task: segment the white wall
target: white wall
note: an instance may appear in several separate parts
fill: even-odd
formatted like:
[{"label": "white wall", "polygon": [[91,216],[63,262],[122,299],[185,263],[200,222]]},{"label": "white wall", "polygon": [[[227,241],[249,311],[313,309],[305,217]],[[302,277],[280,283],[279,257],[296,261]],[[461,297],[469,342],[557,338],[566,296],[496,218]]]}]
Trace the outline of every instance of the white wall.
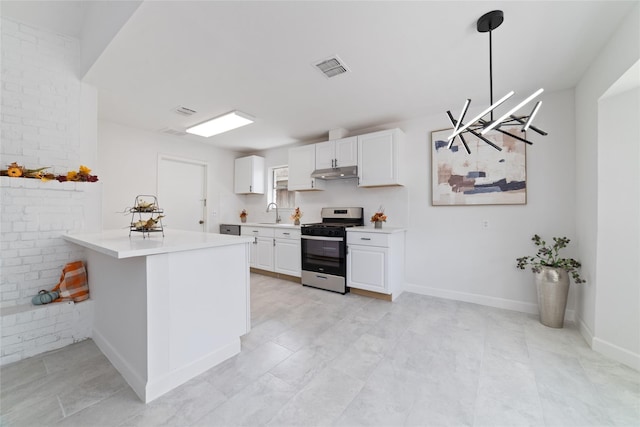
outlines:
[{"label": "white wall", "polygon": [[583,264],[582,270],[587,282],[581,289],[578,307],[581,332],[590,344],[597,334],[598,322],[596,315],[596,305],[597,291],[600,285],[597,280],[598,226],[598,154],[599,150],[598,131],[598,100],[617,79],[638,60],[640,53],[640,4],[627,17],[585,73],[575,90],[576,118],[576,181],[581,184],[576,187],[576,224],[579,241],[579,257]]},{"label": "white wall", "polygon": [[[52,289],[58,282],[65,263],[85,258],[83,250],[62,240],[61,235],[68,232],[98,230],[100,225],[101,183],[48,182],[32,179],[1,177],[0,182],[2,193],[2,227],[0,237],[2,248],[2,270],[0,276],[0,290],[2,313],[2,355],[0,363],[4,364],[67,345],[90,334],[90,327],[91,303],[69,304],[37,309],[31,307],[31,298],[42,289]],[[95,89],[80,82],[75,74],[80,55],[80,40],[43,30],[2,17],[2,143],[0,164],[4,166],[14,161],[30,169],[50,166],[48,171],[57,175],[78,169],[81,164],[96,169],[97,140],[96,136],[97,102]]]},{"label": "white wall", "polygon": [[[536,124],[550,134],[545,138],[530,131],[527,136],[535,144],[527,149],[527,205],[498,206],[434,207],[430,205],[430,131],[447,128],[444,114],[410,123],[405,126],[410,143],[409,152],[412,153],[408,166],[413,173],[409,193],[410,231],[407,235],[407,280],[413,291],[529,312],[537,312],[537,299],[532,274],[515,269],[515,257],[533,254],[536,250],[530,239],[536,233],[547,239],[557,235],[575,239],[573,215],[574,197],[574,156],[575,148],[573,91],[556,92],[543,95],[543,106],[536,119]],[[571,245],[565,255],[575,254],[575,246]],[[574,307],[574,297],[570,295],[569,310]],[[482,224],[485,220],[489,222],[489,228],[483,228]]]},{"label": "white wall", "polygon": [[[598,132],[599,145],[598,160],[598,235],[596,280],[599,286],[596,295],[596,334],[593,347],[640,370],[640,268],[640,148],[638,143],[640,139],[640,87],[623,93],[602,99],[599,105]],[[640,86],[640,76],[635,76]],[[611,353],[610,348],[616,349],[615,354]]]},{"label": "white wall", "polygon": [[233,193],[233,181],[234,159],[240,156],[233,152],[219,149],[203,143],[194,142],[184,138],[141,130],[101,120],[98,125],[98,162],[103,183],[103,229],[127,229],[130,222],[130,213],[122,214],[124,208],[133,206],[136,194],[157,194],[157,170],[158,154],[166,155],[206,162],[208,166],[209,176],[207,188],[208,192],[208,231],[217,232],[222,218],[235,218],[235,213],[239,208],[239,197]]},{"label": "white wall", "polygon": [[[357,188],[355,180],[328,181],[326,191],[297,193],[297,203],[305,214],[302,223],[319,221],[321,206],[364,206],[367,217],[382,204],[389,217],[387,226],[407,227],[406,276],[410,291],[537,313],[537,297],[531,273],[516,270],[514,258],[536,252],[530,237],[536,233],[550,239],[553,235],[575,238],[574,214],[575,194],[575,147],[573,90],[544,95],[544,104],[535,122],[550,134],[546,137],[528,135],[535,144],[527,149],[528,161],[528,204],[517,206],[432,207],[431,200],[430,132],[448,127],[445,113],[351,133],[355,134],[387,128],[399,127],[405,132],[408,156],[403,166],[409,178],[406,187]],[[243,206],[249,210],[251,222],[271,221],[274,213],[265,214],[266,196],[243,196]],[[267,167],[287,164],[287,148],[264,152]],[[575,257],[577,248],[572,244],[565,255]],[[569,307],[576,305],[572,288]],[[484,220],[489,220],[489,228],[481,227]]]}]

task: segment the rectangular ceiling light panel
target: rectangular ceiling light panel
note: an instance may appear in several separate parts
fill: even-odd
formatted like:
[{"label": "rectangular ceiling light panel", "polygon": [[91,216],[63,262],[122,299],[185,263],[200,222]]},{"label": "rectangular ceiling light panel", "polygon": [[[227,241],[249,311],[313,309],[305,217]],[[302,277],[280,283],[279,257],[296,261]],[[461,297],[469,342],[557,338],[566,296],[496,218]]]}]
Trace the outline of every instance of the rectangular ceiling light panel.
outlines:
[{"label": "rectangular ceiling light panel", "polygon": [[208,137],[229,131],[249,124],[253,123],[255,119],[249,115],[246,114],[239,111],[234,111],[209,120],[194,126],[186,129],[186,132],[204,137]]}]

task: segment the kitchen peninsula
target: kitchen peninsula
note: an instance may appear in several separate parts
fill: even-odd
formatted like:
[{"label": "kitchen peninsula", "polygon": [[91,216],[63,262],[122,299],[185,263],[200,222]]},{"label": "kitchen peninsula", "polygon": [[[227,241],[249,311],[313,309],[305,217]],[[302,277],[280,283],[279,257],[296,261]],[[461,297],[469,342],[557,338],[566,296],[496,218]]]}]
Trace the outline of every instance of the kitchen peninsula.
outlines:
[{"label": "kitchen peninsula", "polygon": [[172,389],[240,352],[240,337],[250,330],[249,244],[253,239],[246,237],[165,229],[165,237],[155,233],[145,238],[142,234],[129,236],[122,229],[94,233],[66,235],[65,240],[86,248],[87,269],[91,298],[96,304],[92,339],[144,402],[149,402]]}]

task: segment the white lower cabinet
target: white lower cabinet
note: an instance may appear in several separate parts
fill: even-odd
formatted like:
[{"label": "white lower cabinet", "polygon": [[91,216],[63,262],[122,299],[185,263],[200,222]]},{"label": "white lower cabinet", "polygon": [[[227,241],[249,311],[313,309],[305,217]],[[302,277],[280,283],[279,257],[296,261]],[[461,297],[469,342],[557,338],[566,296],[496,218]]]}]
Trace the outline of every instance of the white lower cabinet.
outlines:
[{"label": "white lower cabinet", "polygon": [[247,226],[241,225],[241,234],[245,236],[250,236],[254,238],[254,240],[250,246],[250,267],[255,268],[264,269],[269,271],[273,271],[273,248],[274,230],[270,227],[259,227]]},{"label": "white lower cabinet", "polygon": [[404,258],[405,234],[404,230],[389,230],[388,232],[372,231],[354,229],[347,231],[347,285],[352,288],[356,288],[388,295],[393,299],[402,293],[404,285]]},{"label": "white lower cabinet", "polygon": [[274,241],[273,237],[269,238],[263,237],[258,237],[256,245],[256,263],[255,268],[261,269],[269,271],[274,271]]},{"label": "white lower cabinet", "polygon": [[241,235],[254,237],[254,241],[251,245],[250,256],[250,267],[262,270],[284,274],[297,277],[301,277],[301,253],[300,230],[286,228],[243,226],[241,228]]},{"label": "white lower cabinet", "polygon": [[274,271],[280,273],[298,277],[301,277],[301,236],[299,230],[292,230],[288,231],[280,229],[275,229]]}]

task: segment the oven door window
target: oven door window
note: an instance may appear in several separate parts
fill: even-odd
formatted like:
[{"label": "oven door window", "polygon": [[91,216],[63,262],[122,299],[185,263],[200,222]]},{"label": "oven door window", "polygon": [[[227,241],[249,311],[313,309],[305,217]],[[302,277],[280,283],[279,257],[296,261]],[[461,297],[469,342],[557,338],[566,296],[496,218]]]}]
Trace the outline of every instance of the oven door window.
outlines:
[{"label": "oven door window", "polygon": [[346,276],[345,247],[344,241],[309,240],[302,238],[302,270],[311,271],[342,276]]}]

